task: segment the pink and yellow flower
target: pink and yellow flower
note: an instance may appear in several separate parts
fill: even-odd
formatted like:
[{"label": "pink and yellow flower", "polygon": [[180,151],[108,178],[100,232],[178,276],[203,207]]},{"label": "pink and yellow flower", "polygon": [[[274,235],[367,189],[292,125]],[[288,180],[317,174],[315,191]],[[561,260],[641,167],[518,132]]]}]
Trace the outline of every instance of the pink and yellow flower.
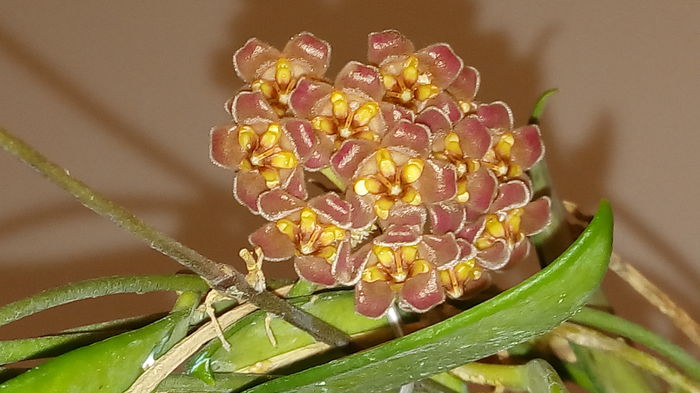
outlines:
[{"label": "pink and yellow flower", "polygon": [[281,52],[268,44],[255,38],[250,39],[246,44],[235,52],[233,59],[234,67],[240,78],[250,85],[251,89],[262,94],[279,116],[284,116],[287,112],[290,94],[300,79],[304,77],[311,78],[322,78],[330,62],[331,47],[327,42],[319,39],[309,32],[302,32],[291,38]]}]

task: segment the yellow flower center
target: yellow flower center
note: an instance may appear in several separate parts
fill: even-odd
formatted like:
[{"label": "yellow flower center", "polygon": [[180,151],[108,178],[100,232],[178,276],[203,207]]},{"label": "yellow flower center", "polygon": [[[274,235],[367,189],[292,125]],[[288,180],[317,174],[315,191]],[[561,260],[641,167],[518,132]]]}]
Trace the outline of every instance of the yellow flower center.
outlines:
[{"label": "yellow flower center", "polygon": [[375,214],[382,219],[386,219],[395,202],[400,200],[413,205],[419,205],[422,201],[421,194],[412,186],[422,175],[425,164],[424,160],[417,158],[411,158],[402,165],[397,165],[390,151],[382,148],[376,152],[376,169],[375,173],[360,177],[355,182],[353,186],[355,192],[362,196],[370,194],[379,196],[374,205]]},{"label": "yellow flower center", "polygon": [[477,280],[483,275],[483,269],[476,264],[476,260],[472,258],[468,260],[462,261],[453,267],[449,269],[439,271],[440,280],[450,297],[455,298],[460,298],[464,293],[464,285],[469,281]]},{"label": "yellow flower center", "polygon": [[400,286],[409,278],[430,271],[432,265],[426,260],[418,257],[418,246],[416,245],[393,248],[377,245],[373,245],[372,252],[377,259],[377,263],[366,268],[362,274],[362,279],[367,282],[382,281],[386,281],[392,283],[395,289],[400,289]]},{"label": "yellow flower center", "polygon": [[417,102],[422,102],[434,97],[440,93],[440,89],[436,85],[432,83],[432,76],[428,73],[421,73],[419,70],[419,60],[414,56],[409,56],[403,63],[398,72],[391,72],[388,66],[382,68],[381,73],[384,86],[386,89],[386,97],[391,101],[409,107],[414,107]]},{"label": "yellow flower center", "polygon": [[332,263],[335,257],[339,243],[346,238],[346,230],[331,224],[326,224],[319,222],[316,212],[309,208],[305,208],[301,210],[299,218],[296,222],[286,218],[278,220],[276,224],[279,231],[286,235],[295,243],[297,255],[311,255],[324,258],[328,263]]},{"label": "yellow flower center", "polygon": [[251,86],[253,91],[260,91],[280,117],[287,113],[289,97],[298,80],[294,75],[291,62],[287,59],[282,57],[275,62],[272,79],[259,79],[252,82]]},{"label": "yellow flower center", "polygon": [[297,166],[298,161],[296,156],[293,152],[282,149],[279,144],[282,131],[280,125],[276,123],[270,123],[265,131],[258,135],[252,127],[245,125],[238,128],[238,141],[241,148],[246,154],[246,156],[239,165],[241,170],[251,171],[257,169],[265,179],[267,187],[271,189],[279,185],[280,181],[279,169],[291,169]]},{"label": "yellow flower center", "polygon": [[439,159],[452,163],[456,167],[457,183],[457,190],[456,201],[463,203],[468,201],[470,197],[468,190],[468,186],[467,175],[475,171],[480,168],[481,164],[479,160],[464,156],[460,143],[460,137],[454,132],[449,132],[444,138],[444,147],[442,151],[434,152],[434,156]]},{"label": "yellow flower center", "polygon": [[495,172],[496,176],[503,178],[512,178],[521,175],[523,172],[522,168],[518,165],[512,162],[511,155],[511,151],[515,141],[512,133],[506,132],[498,137],[498,139],[491,149],[490,148],[483,159],[484,163]]},{"label": "yellow flower center", "polygon": [[516,208],[508,211],[496,214],[490,214],[486,216],[485,227],[483,232],[475,242],[477,249],[482,250],[490,247],[499,239],[504,239],[511,245],[522,239],[523,235],[520,231],[521,218],[524,211],[524,208]]},{"label": "yellow flower center", "polygon": [[378,103],[373,101],[367,101],[361,104],[358,102],[349,100],[346,93],[339,91],[333,91],[329,99],[331,104],[332,112],[332,116],[318,116],[311,120],[314,128],[321,130],[328,135],[332,135],[336,137],[336,142],[340,142],[347,139],[364,139],[374,141],[379,141],[379,136],[370,128],[370,123],[379,113],[380,109]]}]

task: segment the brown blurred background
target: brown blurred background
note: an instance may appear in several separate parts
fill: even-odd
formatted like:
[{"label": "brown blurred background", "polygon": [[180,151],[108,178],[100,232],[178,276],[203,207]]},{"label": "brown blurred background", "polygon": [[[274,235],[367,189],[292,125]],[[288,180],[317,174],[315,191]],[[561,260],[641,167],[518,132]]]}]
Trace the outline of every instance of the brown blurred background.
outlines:
[{"label": "brown blurred background", "polygon": [[[81,179],[162,230],[213,259],[241,265],[236,256],[248,233],[261,222],[235,203],[231,195],[231,174],[208,163],[208,129],[228,120],[222,103],[241,86],[231,67],[231,54],[253,35],[281,47],[289,36],[306,29],[333,43],[332,74],[350,59],[364,60],[367,32],[390,28],[400,29],[420,46],[445,40],[482,73],[481,101],[503,99],[513,107],[519,124],[526,121],[532,104],[543,90],[557,86],[560,90],[547,109],[543,123],[548,159],[559,191],[591,212],[601,197],[612,199],[616,214],[616,248],[698,318],[700,265],[698,158],[698,109],[700,105],[700,2],[689,0],[661,1],[473,1],[219,1],[39,1],[5,0],[0,5],[0,124],[26,140]],[[0,154],[0,303],[6,303],[55,285],[103,275],[176,272],[179,266],[87,210],[7,154]],[[166,309],[173,297],[161,295],[121,296],[60,308],[0,329],[0,338],[49,332],[84,323]],[[605,284],[619,313],[652,328],[682,345],[686,345],[680,333],[617,278],[608,277]],[[268,267],[272,276],[290,276],[291,269],[285,264]],[[520,270],[534,271],[534,264]]]}]

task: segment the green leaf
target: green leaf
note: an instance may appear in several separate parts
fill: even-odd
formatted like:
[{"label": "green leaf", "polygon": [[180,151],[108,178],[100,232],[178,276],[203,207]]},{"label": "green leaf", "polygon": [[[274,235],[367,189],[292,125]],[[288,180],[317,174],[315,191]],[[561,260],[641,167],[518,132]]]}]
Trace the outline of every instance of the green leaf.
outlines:
[{"label": "green leaf", "polygon": [[247,393],[300,392],[325,392],[366,393],[371,386],[371,391],[382,391],[400,386],[487,356],[542,334],[568,318],[582,306],[586,300],[598,287],[606,270],[611,251],[613,222],[611,209],[607,202],[602,202],[594,219],[578,240],[553,263],[519,285],[489,300],[451,318],[406,336],[353,355],[254,387]]},{"label": "green leaf", "polygon": [[569,393],[558,374],[550,364],[541,359],[534,359],[522,365],[508,365],[481,363],[471,363],[452,370],[452,373],[462,378],[466,381],[484,385],[501,386],[509,389],[522,390],[532,393]]},{"label": "green leaf", "polygon": [[122,393],[132,384],[150,362],[169,349],[173,344],[184,336],[192,309],[199,299],[199,295],[192,292],[185,292],[178,300],[173,313],[162,319],[145,327],[107,339],[97,343],[71,351],[48,361],[18,376],[0,384],[0,393]]},{"label": "green leaf", "polygon": [[156,390],[156,393],[191,393],[195,392],[200,393],[224,393],[237,392],[253,383],[270,379],[270,376],[249,374],[216,374],[213,379],[212,383],[208,384],[193,376],[180,374],[174,374],[167,377],[161,382]]}]

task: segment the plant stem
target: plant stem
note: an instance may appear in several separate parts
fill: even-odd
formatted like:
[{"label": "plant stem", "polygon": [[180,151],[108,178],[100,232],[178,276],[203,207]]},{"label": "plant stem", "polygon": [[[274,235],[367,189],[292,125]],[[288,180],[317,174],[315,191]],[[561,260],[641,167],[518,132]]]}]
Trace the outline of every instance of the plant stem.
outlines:
[{"label": "plant stem", "polygon": [[571,318],[572,321],[622,336],[634,341],[640,343],[666,357],[680,367],[692,377],[700,382],[700,362],[680,348],[661,337],[636,324],[611,314],[593,309],[589,308],[585,308]]},{"label": "plant stem", "polygon": [[109,200],[69,174],[66,170],[53,163],[30,146],[4,129],[0,128],[0,146],[32,167],[45,177],[77,198],[83,205],[128,231],[134,234],[145,242],[152,248],[174,259],[206,280],[212,287],[233,297],[245,299],[257,306],[281,317],[290,323],[306,331],[316,339],[334,346],[346,346],[349,342],[349,337],[334,327],[294,307],[282,299],[267,291],[258,292],[247,283],[243,274],[230,266],[216,262],[181,244],[167,235],[146,224],[124,208]]},{"label": "plant stem", "polygon": [[117,276],[88,280],[46,290],[34,295],[0,307],[0,326],[50,308],[79,300],[114,294],[129,293],[141,293],[159,291],[196,291],[202,293],[208,291],[208,286],[199,276],[183,274],[179,275]]}]

